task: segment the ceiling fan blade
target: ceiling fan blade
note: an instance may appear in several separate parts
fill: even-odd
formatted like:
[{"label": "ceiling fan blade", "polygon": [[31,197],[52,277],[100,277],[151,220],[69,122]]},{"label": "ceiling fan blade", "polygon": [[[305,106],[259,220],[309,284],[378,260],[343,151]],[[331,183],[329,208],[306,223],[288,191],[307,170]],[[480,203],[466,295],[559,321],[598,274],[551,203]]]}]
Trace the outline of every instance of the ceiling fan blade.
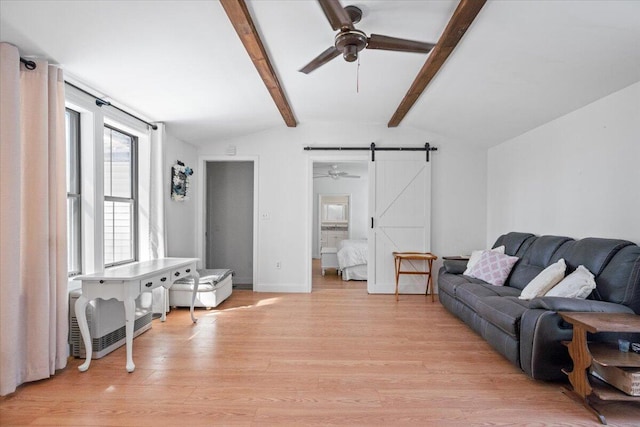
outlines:
[{"label": "ceiling fan blade", "polygon": [[421,42],[374,34],[372,34],[368,39],[367,49],[377,49],[395,51],[399,51],[421,53],[427,53],[431,51],[436,44],[425,42]]},{"label": "ceiling fan blade", "polygon": [[340,30],[345,28],[354,29],[352,21],[347,12],[342,6],[338,0],[318,0],[319,3],[331,25],[334,30]]},{"label": "ceiling fan blade", "polygon": [[338,56],[341,53],[333,46],[327,49],[305,66],[298,71],[303,73],[308,74]]}]

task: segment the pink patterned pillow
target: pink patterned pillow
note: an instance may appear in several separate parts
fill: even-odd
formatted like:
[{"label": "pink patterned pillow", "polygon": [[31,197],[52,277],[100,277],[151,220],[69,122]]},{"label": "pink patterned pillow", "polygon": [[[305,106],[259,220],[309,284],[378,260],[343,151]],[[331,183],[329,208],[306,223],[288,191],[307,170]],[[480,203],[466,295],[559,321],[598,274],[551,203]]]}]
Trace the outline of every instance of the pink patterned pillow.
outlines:
[{"label": "pink patterned pillow", "polygon": [[472,277],[477,278],[496,286],[503,286],[507,279],[513,267],[518,260],[518,257],[511,256],[491,251],[484,251],[476,264],[472,268],[468,275]]}]

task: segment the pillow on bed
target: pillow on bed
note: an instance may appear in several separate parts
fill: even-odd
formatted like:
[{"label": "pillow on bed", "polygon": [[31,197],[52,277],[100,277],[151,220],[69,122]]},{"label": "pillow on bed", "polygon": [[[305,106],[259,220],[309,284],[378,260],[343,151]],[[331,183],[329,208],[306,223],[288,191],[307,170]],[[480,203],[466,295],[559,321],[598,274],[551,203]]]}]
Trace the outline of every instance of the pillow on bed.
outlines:
[{"label": "pillow on bed", "polygon": [[483,251],[478,261],[471,269],[468,276],[480,279],[495,286],[503,286],[507,279],[513,267],[518,260],[518,257],[511,256],[499,253],[495,251]]},{"label": "pillow on bed", "polygon": [[[470,258],[467,263],[467,266],[463,274],[468,275],[472,268],[479,260],[482,254],[486,250],[476,250],[472,252]],[[505,250],[505,246],[500,246],[490,250],[491,251],[499,253],[504,254]]]}]

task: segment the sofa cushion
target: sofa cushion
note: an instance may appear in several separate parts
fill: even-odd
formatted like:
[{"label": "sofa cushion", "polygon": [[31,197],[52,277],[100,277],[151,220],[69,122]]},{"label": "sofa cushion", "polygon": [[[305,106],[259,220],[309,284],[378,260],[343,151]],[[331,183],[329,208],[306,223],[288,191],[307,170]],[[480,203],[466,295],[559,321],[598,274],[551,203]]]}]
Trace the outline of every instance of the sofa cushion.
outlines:
[{"label": "sofa cushion", "polygon": [[473,266],[468,274],[469,276],[481,279],[488,283],[497,286],[502,286],[506,281],[514,265],[518,260],[519,258],[492,251],[484,251],[481,256],[478,262]]},{"label": "sofa cushion", "polygon": [[592,291],[596,286],[593,274],[581,264],[577,269],[562,280],[555,286],[547,292],[544,296],[550,296],[585,299]]},{"label": "sofa cushion", "polygon": [[603,270],[596,278],[597,287],[596,291],[601,300],[623,304],[633,309],[635,313],[640,314],[640,246],[632,245],[620,249]]},{"label": "sofa cushion", "polygon": [[574,298],[548,297],[544,296],[529,301],[531,309],[543,309],[556,312],[566,311],[573,312],[592,312],[615,313],[634,313],[630,308],[620,304],[602,301],[586,300]]},{"label": "sofa cushion", "polygon": [[481,284],[486,283],[481,280],[462,275],[456,274],[451,274],[447,273],[444,267],[440,269],[438,277],[438,292],[443,292],[455,297],[457,296],[457,287],[466,285],[470,283]]},{"label": "sofa cushion", "polygon": [[528,248],[532,242],[534,242],[537,238],[536,236],[530,233],[510,232],[499,237],[495,242],[493,247],[504,245],[506,254],[520,257]]},{"label": "sofa cushion", "polygon": [[632,308],[636,313],[640,313],[640,248],[627,240],[596,238],[585,238],[575,242],[563,251],[562,256],[566,261],[570,272],[578,266],[583,265],[594,274],[596,282],[596,288],[589,298],[623,304]]},{"label": "sofa cushion", "polygon": [[519,334],[520,319],[525,311],[529,309],[528,301],[520,300],[516,297],[494,296],[479,298],[476,304],[476,310],[478,315],[493,325],[497,327],[514,338],[518,338]]},{"label": "sofa cushion", "polygon": [[536,297],[544,295],[561,281],[565,277],[566,265],[564,259],[560,259],[559,261],[550,265],[541,272],[523,289],[519,299],[529,300]]},{"label": "sofa cushion", "polygon": [[554,254],[567,242],[572,241],[570,238],[561,236],[541,236],[535,240],[521,257],[521,259],[513,269],[507,285],[522,290],[539,274],[548,266],[559,259],[554,259]]},{"label": "sofa cushion", "polygon": [[570,246],[566,248],[565,252],[562,256],[566,261],[571,270],[575,269],[578,265],[583,265],[597,277],[598,277],[603,270],[617,253],[625,247],[633,245],[631,242],[617,239],[591,238],[585,238],[576,241]]},{"label": "sofa cushion", "polygon": [[456,290],[456,298],[477,311],[476,306],[477,302],[486,297],[498,297],[513,296],[517,297],[519,295],[520,291],[514,288],[494,286],[486,283],[478,284],[480,283],[470,283],[458,286]]}]

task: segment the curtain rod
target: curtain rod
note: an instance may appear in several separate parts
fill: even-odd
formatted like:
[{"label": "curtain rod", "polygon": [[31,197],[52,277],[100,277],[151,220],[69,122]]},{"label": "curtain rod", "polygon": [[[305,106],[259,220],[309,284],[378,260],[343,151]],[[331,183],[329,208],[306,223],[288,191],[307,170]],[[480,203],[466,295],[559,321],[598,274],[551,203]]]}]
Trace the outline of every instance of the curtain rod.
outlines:
[{"label": "curtain rod", "polygon": [[[109,106],[139,121],[146,124],[154,130],[157,130],[157,125],[148,122],[112,104],[108,101],[104,100],[81,88],[65,80],[65,84],[66,84],[84,93],[89,96],[95,98],[95,102],[98,107]],[[28,70],[32,70],[36,69],[37,65],[34,61],[30,60],[20,57],[20,62],[23,63]]]},{"label": "curtain rod", "polygon": [[32,70],[36,69],[37,66],[35,62],[31,60],[23,59],[25,58],[20,57],[20,62],[23,63],[28,70]]},{"label": "curtain rod", "polygon": [[157,125],[148,122],[110,103],[110,102],[100,98],[93,94],[65,80],[65,84],[66,84],[82,92],[91,97],[95,98],[95,102],[98,107],[109,106],[147,125],[153,129],[153,130],[157,130]]},{"label": "curtain rod", "polygon": [[426,161],[430,162],[430,157],[429,153],[432,151],[437,151],[437,147],[431,147],[430,143],[427,142],[423,147],[376,147],[375,143],[371,143],[370,147],[355,147],[351,146],[345,147],[334,147],[324,146],[313,147],[309,146],[303,148],[308,151],[318,150],[339,151],[371,151],[371,155],[372,161],[375,161],[375,151],[426,151]]}]

